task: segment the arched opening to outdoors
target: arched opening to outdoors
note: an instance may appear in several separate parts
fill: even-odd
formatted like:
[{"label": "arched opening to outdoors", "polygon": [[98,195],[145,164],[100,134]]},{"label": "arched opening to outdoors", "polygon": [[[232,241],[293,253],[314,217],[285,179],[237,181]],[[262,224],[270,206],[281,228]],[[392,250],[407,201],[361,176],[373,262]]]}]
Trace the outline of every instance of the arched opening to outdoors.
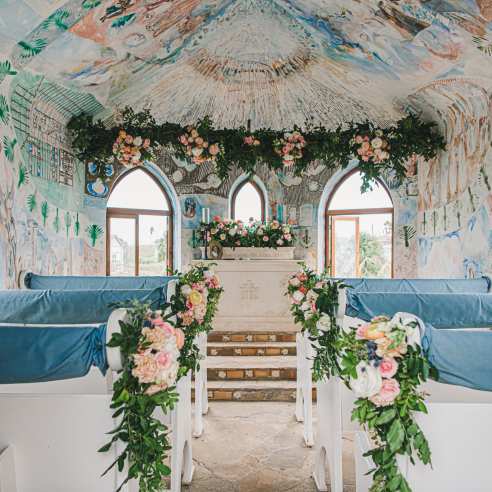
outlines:
[{"label": "arched opening to outdoors", "polygon": [[166,275],[168,268],[172,268],[173,228],[173,212],[170,199],[158,181],[148,172],[141,168],[135,168],[121,176],[114,185],[107,204],[106,273],[113,276],[131,275]]},{"label": "arched opening to outdoors", "polygon": [[266,204],[265,196],[262,189],[260,187],[254,180],[244,179],[234,190],[231,199],[231,218],[235,220],[240,220],[246,223],[252,220],[255,221],[265,221],[266,217]]},{"label": "arched opening to outdoors", "polygon": [[365,277],[388,278],[392,277],[393,265],[393,204],[388,191],[383,183],[378,181],[371,191],[360,193],[362,178],[360,172],[356,169],[344,177],[334,189],[327,203],[326,214],[326,265],[330,275],[342,278]]}]

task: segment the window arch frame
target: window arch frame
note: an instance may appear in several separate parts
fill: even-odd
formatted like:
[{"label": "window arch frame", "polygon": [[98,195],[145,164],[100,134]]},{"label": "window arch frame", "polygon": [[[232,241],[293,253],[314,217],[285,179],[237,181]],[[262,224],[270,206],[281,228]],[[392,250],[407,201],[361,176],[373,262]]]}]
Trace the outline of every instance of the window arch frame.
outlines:
[{"label": "window arch frame", "polygon": [[332,232],[332,217],[339,216],[385,214],[391,214],[391,253],[390,278],[394,277],[394,209],[394,205],[393,198],[388,187],[381,178],[373,178],[383,189],[386,193],[391,203],[391,207],[366,208],[352,209],[342,209],[330,210],[330,204],[341,186],[353,175],[361,172],[360,168],[355,167],[341,177],[337,183],[333,187],[327,199],[324,212],[325,214],[325,268],[330,270],[330,276],[336,276],[336,271],[332,274],[333,270],[332,259],[333,259],[334,243],[335,238]]},{"label": "window arch frame", "polygon": [[230,204],[230,218],[235,221],[236,207],[236,200],[238,195],[244,186],[248,184],[248,183],[252,185],[258,194],[260,198],[261,214],[261,221],[264,222],[266,221],[266,199],[265,194],[263,190],[253,177],[247,177],[242,180],[234,187],[231,195]]},{"label": "window arch frame", "polygon": [[167,191],[155,175],[144,167],[140,166],[136,166],[122,173],[113,181],[107,200],[108,203],[111,195],[118,185],[122,180],[128,178],[130,174],[138,170],[142,171],[152,179],[164,196],[167,206],[167,210],[144,209],[116,207],[106,207],[106,276],[111,276],[111,260],[110,256],[111,252],[111,218],[129,218],[135,220],[135,277],[140,275],[140,261],[139,226],[139,215],[146,215],[168,217],[167,246],[167,262],[166,266],[168,270],[172,271],[174,263],[173,250],[174,242],[174,211],[172,203]]}]

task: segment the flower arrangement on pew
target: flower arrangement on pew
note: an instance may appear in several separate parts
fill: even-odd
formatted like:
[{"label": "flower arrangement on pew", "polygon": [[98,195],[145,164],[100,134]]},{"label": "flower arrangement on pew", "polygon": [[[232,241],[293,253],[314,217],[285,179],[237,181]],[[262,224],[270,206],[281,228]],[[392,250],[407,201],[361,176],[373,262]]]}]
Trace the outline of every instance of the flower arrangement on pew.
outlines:
[{"label": "flower arrangement on pew", "polygon": [[165,414],[173,408],[178,399],[175,386],[180,374],[180,359],[185,340],[184,332],[166,321],[161,311],[149,311],[147,304],[135,303],[128,310],[129,318],[128,322],[120,322],[121,332],[113,335],[107,346],[120,348],[123,361],[123,369],[114,383],[111,408],[115,410],[113,416],[119,423],[111,433],[113,437],[98,451],[107,452],[118,441],[124,442],[125,447],[114,463],[105,471],[103,475],[116,466],[121,471],[127,461],[129,465],[128,476],[116,491],[121,490],[125,483],[131,479],[138,479],[140,491],[156,492],[162,489],[162,479],[170,474],[170,469],[164,463],[170,445],[167,435],[167,428],[153,415],[155,408],[161,408]]},{"label": "flower arrangement on pew", "polygon": [[289,278],[286,294],[289,298],[291,303],[291,312],[296,323],[300,324],[302,332],[309,332],[310,340],[316,353],[313,363],[313,373],[316,380],[320,380],[331,375],[337,375],[339,371],[338,358],[335,345],[339,335],[339,330],[336,320],[336,315],[338,308],[338,290],[342,284],[339,282],[329,281],[326,274],[318,275],[304,264],[300,262],[301,270]]},{"label": "flower arrangement on pew", "polygon": [[[223,219],[219,216],[215,216],[212,222],[207,226],[210,235],[209,239],[217,242],[223,247],[261,247],[270,248],[289,247],[293,245],[294,241],[294,236],[291,225],[286,224],[281,224],[278,220],[273,220],[269,222],[253,222],[246,224],[239,220]],[[201,234],[206,234],[202,228]]]},{"label": "flower arrangement on pew", "polygon": [[182,329],[185,334],[185,339],[179,360],[182,373],[186,373],[190,370],[196,370],[199,366],[199,350],[195,343],[195,338],[199,333],[211,331],[213,320],[218,308],[218,304],[223,290],[220,285],[220,280],[210,267],[211,265],[196,265],[188,272],[180,276],[176,293],[171,300],[172,308],[177,317],[176,326]]},{"label": "flower arrangement on pew", "polygon": [[374,461],[372,492],[388,492],[395,491],[410,492],[410,487],[398,468],[397,455],[408,455],[414,462],[414,451],[424,464],[431,464],[431,454],[427,440],[414,419],[414,412],[427,412],[423,393],[419,391],[419,385],[431,376],[436,377],[435,371],[425,357],[420,345],[420,331],[415,318],[396,316],[392,319],[382,316],[374,318],[370,323],[351,329],[347,332],[341,332],[336,345],[340,360],[340,376],[357,397],[351,419],[358,422],[372,434],[374,446],[367,454]]}]

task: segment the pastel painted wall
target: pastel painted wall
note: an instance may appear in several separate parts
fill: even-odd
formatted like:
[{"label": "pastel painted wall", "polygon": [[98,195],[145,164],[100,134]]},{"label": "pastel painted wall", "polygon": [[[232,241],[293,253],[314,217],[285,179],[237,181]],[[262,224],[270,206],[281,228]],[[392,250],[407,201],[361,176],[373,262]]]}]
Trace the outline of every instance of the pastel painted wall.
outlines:
[{"label": "pastel painted wall", "polygon": [[[45,79],[28,71],[5,76],[0,82],[0,287],[15,287],[20,270],[27,269],[43,273],[84,274],[96,273],[104,270],[104,230],[105,218],[104,203],[84,193],[85,174],[84,165],[73,158],[64,129],[78,96],[70,91],[62,90]],[[2,61],[7,60],[0,55]]]},{"label": "pastel painted wall", "polygon": [[452,276],[461,277],[472,277],[492,271],[492,151],[491,147],[492,113],[490,82],[485,80],[461,80],[451,79],[430,84],[416,93],[413,99],[416,104],[422,105],[433,119],[441,122],[442,130],[447,138],[448,149],[439,158],[429,162],[420,162],[418,174],[418,214],[417,219],[418,275],[426,277]]}]

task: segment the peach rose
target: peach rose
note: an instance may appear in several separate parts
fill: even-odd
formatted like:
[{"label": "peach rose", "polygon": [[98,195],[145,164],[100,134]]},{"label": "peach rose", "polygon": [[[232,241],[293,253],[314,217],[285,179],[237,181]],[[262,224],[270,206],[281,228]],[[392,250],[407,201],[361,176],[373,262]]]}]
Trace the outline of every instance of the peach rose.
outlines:
[{"label": "peach rose", "polygon": [[176,328],[175,331],[176,341],[178,350],[181,350],[184,345],[185,340],[185,336],[183,331],[179,328]]},{"label": "peach rose", "polygon": [[385,338],[376,339],[377,348],[376,353],[379,357],[384,357],[393,358],[400,357],[407,353],[407,344],[404,342],[398,346],[390,348],[394,343],[391,339],[384,337]]},{"label": "peach rose", "polygon": [[168,387],[167,383],[162,383],[158,384],[154,384],[149,387],[144,393],[150,396],[164,390]]},{"label": "peach rose", "polygon": [[155,357],[155,359],[160,368],[167,369],[170,367],[173,361],[172,358],[172,354],[169,352],[160,351],[162,352],[157,353]]},{"label": "peach rose", "polygon": [[138,379],[140,383],[150,383],[154,382],[158,374],[159,370],[158,364],[153,356],[149,353],[144,353],[142,354],[135,354],[133,357],[135,366],[132,370],[132,375]]},{"label": "peach rose", "polygon": [[400,387],[398,381],[395,379],[389,378],[391,379],[385,379],[383,380],[381,388],[377,394],[369,398],[376,406],[389,406],[393,403],[400,393]]},{"label": "peach rose", "polygon": [[381,362],[379,366],[379,369],[382,377],[388,379],[393,377],[396,373],[398,369],[398,364],[394,358],[385,357]]}]

